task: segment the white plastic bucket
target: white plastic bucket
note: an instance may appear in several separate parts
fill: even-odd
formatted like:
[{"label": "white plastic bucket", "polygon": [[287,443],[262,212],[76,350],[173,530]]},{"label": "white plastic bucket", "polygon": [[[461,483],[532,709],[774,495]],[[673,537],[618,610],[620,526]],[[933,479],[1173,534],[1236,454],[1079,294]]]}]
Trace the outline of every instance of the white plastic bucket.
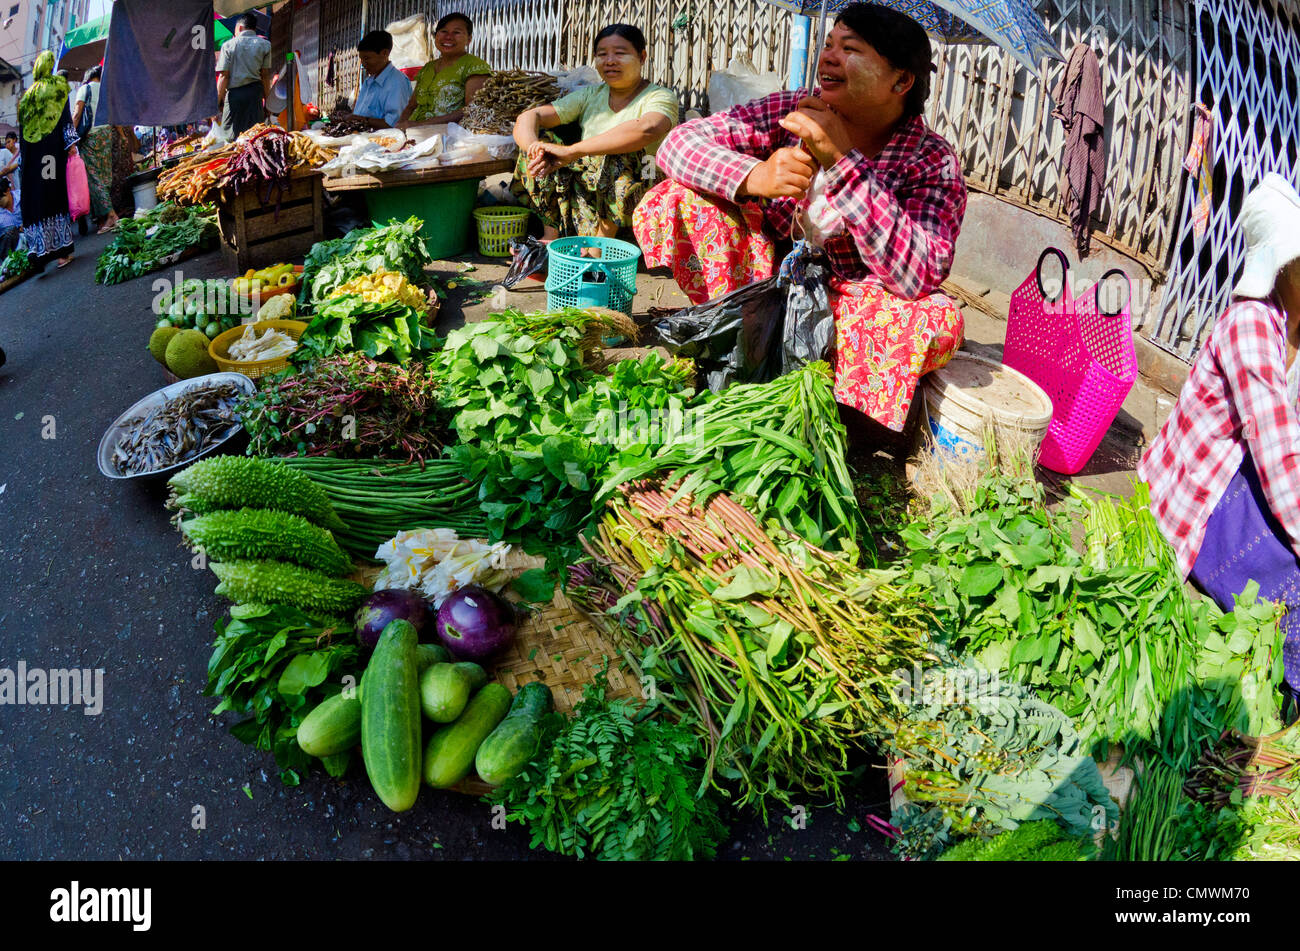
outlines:
[{"label": "white plastic bucket", "polygon": [[959,351],[945,366],[926,376],[921,382],[929,429],[936,446],[961,458],[983,456],[985,420],[992,420],[995,436],[1004,433],[1026,434],[1036,450],[1048,430],[1052,416],[1052,403],[1045,391],[1022,373],[994,360]]},{"label": "white plastic bucket", "polygon": [[158,205],[156,194],[156,180],[151,180],[132,186],[134,203],[137,210],[149,210],[154,208]]}]

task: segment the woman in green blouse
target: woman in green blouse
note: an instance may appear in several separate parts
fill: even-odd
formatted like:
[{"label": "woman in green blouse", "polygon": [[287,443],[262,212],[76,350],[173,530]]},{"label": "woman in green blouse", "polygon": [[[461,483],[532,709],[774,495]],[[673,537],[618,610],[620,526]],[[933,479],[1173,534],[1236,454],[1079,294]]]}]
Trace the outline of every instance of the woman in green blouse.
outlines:
[{"label": "woman in green blouse", "polygon": [[485,61],[467,52],[472,36],[472,22],[465,14],[449,13],[438,21],[435,32],[435,46],[440,56],[425,65],[417,77],[412,95],[397,124],[398,129],[407,129],[413,126],[446,124],[459,121],[492,70]]},{"label": "woman in green blouse", "polygon": [[[576,90],[552,103],[522,112],[515,124],[513,137],[521,150],[512,189],[515,195],[542,218],[545,242],[564,235],[615,237],[620,229],[631,227],[633,210],[649,188],[657,182],[654,153],[676,121],[679,109],[675,91],[652,83],[642,75],[646,59],[646,41],[638,27],[616,23],[601,30],[594,42],[595,65],[604,82]],[[580,125],[581,141],[566,146],[549,130],[576,120]]]}]

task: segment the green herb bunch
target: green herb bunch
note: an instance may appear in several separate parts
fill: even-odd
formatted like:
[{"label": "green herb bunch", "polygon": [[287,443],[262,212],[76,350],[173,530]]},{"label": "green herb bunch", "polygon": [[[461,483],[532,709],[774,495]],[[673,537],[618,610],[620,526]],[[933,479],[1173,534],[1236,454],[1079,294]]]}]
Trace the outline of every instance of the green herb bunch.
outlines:
[{"label": "green herb bunch", "polygon": [[[1129,503],[1104,497],[1077,500],[1058,514],[1049,513],[1037,485],[990,476],[981,484],[969,514],[940,514],[907,527],[901,534],[913,578],[933,591],[939,638],[953,650],[976,658],[981,666],[1008,674],[1074,719],[1085,744],[1123,743],[1129,755],[1156,751],[1175,767],[1186,771],[1208,743],[1229,727],[1257,735],[1279,727],[1276,687],[1281,677],[1281,636],[1274,604],[1256,603],[1257,585],[1242,594],[1236,611],[1225,616],[1211,601],[1188,594],[1166,543],[1152,527],[1141,496]],[[1086,554],[1074,548],[1071,529],[1080,520],[1090,529]]]},{"label": "green herb bunch", "polygon": [[216,210],[213,206],[178,206],[172,203],[164,203],[139,218],[123,219],[116,232],[114,240],[102,253],[97,261],[95,279],[97,283],[109,285],[124,282],[167,265],[167,259],[193,247],[203,247],[214,243],[217,237]]},{"label": "green herb bunch", "polygon": [[579,553],[575,541],[593,519],[595,489],[610,468],[654,451],[668,434],[664,428],[624,428],[624,421],[655,410],[657,420],[681,417],[693,396],[686,367],[679,363],[664,364],[656,354],[615,365],[608,376],[595,375],[583,366],[583,351],[599,328],[591,313],[571,309],[553,314],[527,315],[509,311],[450,333],[438,362],[443,404],[453,415],[459,442],[448,452],[468,481],[480,485],[479,499],[492,537],[522,543],[529,552],[550,554],[557,563],[566,563]]},{"label": "green herb bunch", "polygon": [[1095,858],[1098,850],[1090,836],[1074,836],[1067,833],[1055,821],[1044,819],[1020,824],[1016,829],[1001,833],[989,839],[969,838],[948,850],[940,857],[940,861],[1081,861]]},{"label": "green herb bunch", "polygon": [[319,309],[330,297],[336,289],[354,278],[383,270],[401,273],[414,284],[429,284],[428,276],[424,271],[425,266],[432,263],[421,234],[424,224],[420,219],[413,217],[403,222],[392,221],[382,227],[353,229],[341,238],[317,243],[305,258],[299,304],[304,313]]},{"label": "green herb bunch", "polygon": [[[308,712],[333,691],[328,685],[338,685],[346,674],[360,675],[361,663],[352,624],[337,620],[321,620],[289,606],[247,605],[232,607],[230,622],[219,620],[204,695],[222,698],[212,713],[213,717],[229,711],[247,716],[231,728],[232,736],[260,750],[273,753],[285,785],[298,786],[300,775],[315,761],[297,744],[297,728]],[[345,772],[351,755],[345,753],[322,761],[330,775],[339,776]]]},{"label": "green herb bunch", "polygon": [[395,459],[413,463],[436,459],[447,436],[446,422],[437,408],[437,382],[424,364],[412,362],[405,366],[379,362],[357,352],[335,355],[300,368],[289,367],[264,379],[256,392],[244,398],[239,411],[250,440],[247,454],[261,456],[326,455],[338,458]]},{"label": "green herb bunch", "polygon": [[300,339],[293,361],[300,364],[342,352],[358,352],[370,358],[389,360],[404,365],[413,359],[424,359],[437,349],[439,341],[433,330],[425,324],[426,315],[398,301],[368,302],[359,295],[347,294],[317,302],[315,313]]},{"label": "green herb bunch", "polygon": [[489,794],[488,801],[505,805],[508,819],[526,825],[532,836],[531,845],[569,856],[605,860],[688,860],[713,858],[727,832],[714,797],[700,794],[703,776],[702,749],[696,734],[682,725],[638,718],[637,706],[629,700],[609,701],[601,687],[589,684],[571,719],[552,713],[545,722],[542,752],[517,776]]},{"label": "green herb bunch", "polygon": [[27,251],[16,248],[7,253],[0,264],[0,280],[5,280],[20,276],[32,267],[30,256]]}]

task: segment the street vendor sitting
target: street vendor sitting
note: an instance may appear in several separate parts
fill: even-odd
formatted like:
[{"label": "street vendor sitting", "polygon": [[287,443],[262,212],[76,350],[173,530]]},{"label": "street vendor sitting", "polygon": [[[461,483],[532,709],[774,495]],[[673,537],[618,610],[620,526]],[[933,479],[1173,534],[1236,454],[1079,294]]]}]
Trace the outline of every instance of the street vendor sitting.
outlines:
[{"label": "street vendor sitting", "polygon": [[492,71],[488,63],[467,51],[472,38],[472,22],[466,15],[452,12],[443,16],[436,25],[434,42],[440,56],[425,65],[417,76],[415,87],[397,125],[401,130],[414,126],[441,125],[460,121],[464,112]]},{"label": "street vendor sitting", "polygon": [[963,340],[963,320],[956,304],[936,291],[948,275],[967,199],[961,164],[949,143],[926,127],[922,117],[933,70],[929,40],[919,23],[877,4],[855,3],[840,12],[819,59],[817,90],[777,93],[677,127],[659,150],[658,161],[669,180],[653,188],[636,211],[635,232],[648,266],[671,266],[677,282],[692,302],[702,303],[774,274],[778,244],[801,236],[823,250],[829,264],[828,294],[835,321],[835,394],[838,401],[898,433],[903,430],[920,376],[945,364]]},{"label": "street vendor sitting", "polygon": [[[522,112],[514,125],[514,138],[521,151],[512,190],[521,201],[537,213],[544,223],[544,242],[565,235],[614,237],[621,228],[631,227],[633,210],[655,181],[653,156],[678,117],[678,100],[673,90],[653,84],[643,77],[647,41],[638,27],[617,23],[599,31],[594,42],[595,65],[605,82],[575,90],[552,103]],[[581,138],[576,144],[564,145],[557,136],[542,132],[578,120]]]},{"label": "street vendor sitting", "polygon": [[1246,196],[1240,212],[1246,247],[1244,271],[1233,291],[1233,300],[1213,327],[1167,421],[1137,466],[1138,476],[1150,485],[1151,511],[1174,549],[1181,572],[1228,612],[1251,579],[1259,584],[1259,597],[1285,605],[1283,662],[1292,700],[1300,688],[1300,560],[1300,362],[1295,358],[1300,341],[1300,196],[1284,177],[1271,172]]},{"label": "street vendor sitting", "polygon": [[354,116],[367,120],[372,129],[392,128],[398,122],[411,96],[411,83],[389,60],[394,43],[391,34],[383,30],[375,30],[366,34],[358,44],[357,48],[364,74],[352,112]]}]

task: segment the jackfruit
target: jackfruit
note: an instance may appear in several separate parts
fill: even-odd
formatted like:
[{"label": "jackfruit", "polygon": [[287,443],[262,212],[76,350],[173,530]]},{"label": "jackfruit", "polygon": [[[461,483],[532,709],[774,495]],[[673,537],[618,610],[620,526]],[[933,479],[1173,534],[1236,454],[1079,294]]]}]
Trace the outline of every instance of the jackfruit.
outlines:
[{"label": "jackfruit", "polygon": [[209,338],[200,330],[184,330],[175,335],[167,344],[165,354],[165,365],[177,376],[184,379],[217,372],[217,365],[208,353]]},{"label": "jackfruit", "polygon": [[166,351],[169,343],[177,334],[181,332],[179,328],[169,325],[156,327],[150,338],[148,348],[154,358],[166,367]]}]

